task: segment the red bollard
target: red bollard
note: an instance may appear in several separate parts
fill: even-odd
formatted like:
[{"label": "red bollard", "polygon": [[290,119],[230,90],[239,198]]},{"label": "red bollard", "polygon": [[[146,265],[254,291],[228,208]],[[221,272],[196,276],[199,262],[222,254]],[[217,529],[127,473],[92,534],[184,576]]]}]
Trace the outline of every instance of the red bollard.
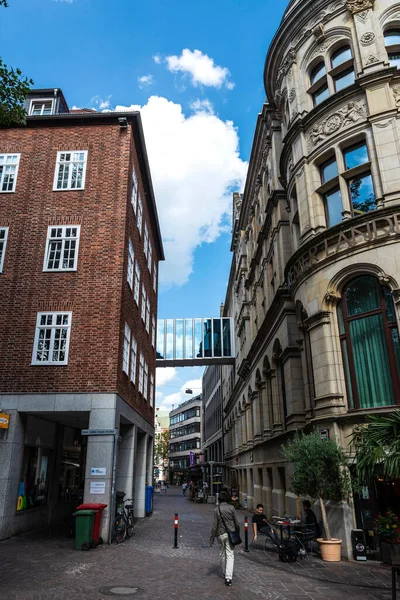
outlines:
[{"label": "red bollard", "polygon": [[179,524],[178,513],[175,513],[174,526],[174,544],[173,548],[176,549],[178,548],[178,528]]},{"label": "red bollard", "polygon": [[244,550],[245,552],[249,552],[248,545],[248,518],[246,515],[244,518],[244,526],[245,542],[245,546]]}]

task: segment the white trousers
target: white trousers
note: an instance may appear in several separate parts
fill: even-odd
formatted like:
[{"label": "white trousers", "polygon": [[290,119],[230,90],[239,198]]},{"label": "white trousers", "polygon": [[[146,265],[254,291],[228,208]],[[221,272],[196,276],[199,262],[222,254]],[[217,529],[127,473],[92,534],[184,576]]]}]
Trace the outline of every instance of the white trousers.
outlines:
[{"label": "white trousers", "polygon": [[226,579],[232,580],[234,563],[234,546],[230,543],[228,534],[224,533],[218,537],[220,548],[220,556],[221,568],[225,578]]}]

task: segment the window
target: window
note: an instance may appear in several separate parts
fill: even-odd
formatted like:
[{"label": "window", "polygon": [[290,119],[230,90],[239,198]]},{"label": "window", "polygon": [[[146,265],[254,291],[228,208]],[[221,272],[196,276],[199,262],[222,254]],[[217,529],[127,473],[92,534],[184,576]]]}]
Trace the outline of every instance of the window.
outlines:
[{"label": "window", "polygon": [[139,232],[140,236],[142,233],[143,211],[143,206],[140,194],[140,191],[138,195],[137,206],[137,225]]},{"label": "window", "polygon": [[68,355],[72,314],[71,312],[61,313],[38,313],[37,318],[34,345],[32,360],[32,365],[59,365],[68,363]]},{"label": "window", "polygon": [[137,260],[136,259],[135,268],[135,276],[134,295],[134,299],[137,305],[139,305],[139,300],[140,280],[140,268]]},{"label": "window", "polygon": [[132,176],[132,183],[131,200],[133,211],[136,215],[136,208],[137,194],[138,186],[136,174],[135,170],[133,167]]},{"label": "window", "polygon": [[146,290],[144,284],[142,284],[142,298],[141,303],[142,301],[141,308],[141,317],[144,323],[146,323],[146,296],[147,298]]},{"label": "window", "polygon": [[87,158],[87,151],[61,151],[57,153],[57,162],[54,180],[53,190],[71,190],[84,189],[85,181]]},{"label": "window", "polygon": [[129,360],[130,348],[131,334],[131,330],[128,324],[125,323],[124,335],[123,356],[123,368],[122,366],[123,371],[127,374],[129,374]]},{"label": "window", "polygon": [[355,76],[352,52],[350,46],[346,45],[336,50],[326,60],[318,62],[312,69],[310,73],[310,82],[311,86],[308,91],[312,97],[314,106],[318,105],[326,99],[333,93],[337,92],[353,84],[355,79]]},{"label": "window", "polygon": [[154,315],[152,318],[152,334],[151,338],[152,340],[152,344],[153,348],[155,348],[156,330],[156,321]]},{"label": "window", "polygon": [[146,401],[147,400],[148,392],[148,365],[146,361],[144,363],[144,369],[143,388],[143,397]]},{"label": "window", "polygon": [[144,368],[144,357],[142,353],[140,353],[139,370],[139,393],[142,393],[143,395],[143,388]]},{"label": "window", "polygon": [[5,255],[7,242],[8,234],[8,227],[0,227],[0,273],[3,272],[4,259]]},{"label": "window", "polygon": [[33,116],[40,116],[51,115],[53,112],[52,107],[53,109],[53,102],[50,98],[49,100],[31,101],[30,109],[29,114]]},{"label": "window", "polygon": [[130,239],[129,238],[128,245],[128,255],[127,276],[127,280],[129,285],[133,290],[134,276],[134,251],[132,243]]},{"label": "window", "polygon": [[154,261],[153,270],[153,288],[156,293],[157,287],[157,267],[155,262]]},{"label": "window", "polygon": [[0,192],[14,192],[15,190],[18,171],[20,156],[20,154],[0,154]]},{"label": "window", "polygon": [[384,39],[388,54],[388,58],[391,66],[394,66],[399,69],[400,67],[400,29],[388,29],[384,34]]},{"label": "window", "polygon": [[153,407],[154,403],[154,376],[152,373],[150,376],[150,392],[149,399],[150,407]]},{"label": "window", "polygon": [[148,248],[148,252],[147,261],[148,269],[151,276],[152,260],[152,247],[151,242],[149,239]]},{"label": "window", "polygon": [[331,227],[341,222],[345,211],[353,216],[361,215],[376,209],[376,201],[370,169],[370,165],[367,147],[364,141],[343,150],[343,159],[345,170],[339,174],[336,155],[319,166],[322,185],[317,191],[322,195],[325,207],[327,226]]},{"label": "window", "polygon": [[144,254],[147,260],[148,254],[148,247],[149,241],[148,228],[146,222],[144,225]]},{"label": "window", "polygon": [[43,270],[46,271],[73,271],[77,269],[77,265],[79,242],[80,226],[62,226],[58,227],[48,226],[46,247]]},{"label": "window", "polygon": [[137,350],[137,343],[134,337],[132,335],[131,346],[131,355],[130,374],[130,378],[131,380],[135,385],[136,381],[136,372]]},{"label": "window", "polygon": [[150,332],[150,303],[149,298],[147,298],[146,303],[146,318],[145,322],[146,330],[149,334]]},{"label": "window", "polygon": [[400,402],[400,344],[394,305],[392,294],[389,288],[382,286],[375,277],[364,275],[354,279],[344,288],[341,300],[337,307],[340,339],[347,390],[349,409],[360,409],[394,405]]}]

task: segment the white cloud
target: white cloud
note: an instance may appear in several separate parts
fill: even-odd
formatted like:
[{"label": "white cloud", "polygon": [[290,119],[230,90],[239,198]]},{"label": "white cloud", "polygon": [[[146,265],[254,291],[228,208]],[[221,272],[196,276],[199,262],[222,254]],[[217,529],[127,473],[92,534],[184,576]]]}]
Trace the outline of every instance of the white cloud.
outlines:
[{"label": "white cloud", "polygon": [[148,74],[137,78],[138,84],[140,89],[145,89],[151,87],[155,82],[152,74]]},{"label": "white cloud", "polygon": [[177,369],[173,367],[162,367],[156,369],[156,388],[162,387],[177,377]]},{"label": "white cloud", "polygon": [[70,4],[72,4],[74,0],[53,0],[51,1],[58,2],[62,2]]},{"label": "white cloud", "polygon": [[[213,59],[199,50],[192,51],[186,48],[182,52],[181,56],[172,55],[165,58],[168,70],[173,73],[180,73],[191,76],[191,81],[194,86],[202,85],[210,87],[220,88],[224,85],[230,90],[236,85],[231,81],[229,81],[230,73],[229,69],[215,64]],[[157,56],[157,64],[161,63],[161,57]]]},{"label": "white cloud", "polygon": [[196,101],[191,105],[193,111],[188,117],[184,113],[181,105],[153,95],[143,107],[133,105],[129,107],[117,106],[114,110],[140,110],[142,118],[146,143],[154,186],[166,259],[160,266],[160,281],[164,288],[175,284],[182,285],[186,283],[192,271],[194,250],[202,244],[214,242],[218,237],[231,213],[232,192],[243,189],[248,164],[239,157],[239,139],[237,130],[231,121],[223,121],[212,112],[212,105],[207,101]]},{"label": "white cloud", "polygon": [[98,95],[92,98],[90,102],[95,105],[96,109],[103,111],[107,110],[111,108],[111,100],[112,96],[110,95],[105,99],[102,98]]},{"label": "white cloud", "polygon": [[[157,406],[163,409],[171,410],[173,408],[177,408],[178,405],[201,393],[202,383],[202,379],[197,379],[189,380],[182,385],[180,391],[172,394],[167,395],[165,398],[161,399],[161,397],[156,398],[157,402]],[[185,393],[186,389],[190,389],[194,392],[191,394]]]},{"label": "white cloud", "polygon": [[155,55],[154,54],[153,59],[156,64],[161,64],[162,60],[162,57],[159,55]]}]

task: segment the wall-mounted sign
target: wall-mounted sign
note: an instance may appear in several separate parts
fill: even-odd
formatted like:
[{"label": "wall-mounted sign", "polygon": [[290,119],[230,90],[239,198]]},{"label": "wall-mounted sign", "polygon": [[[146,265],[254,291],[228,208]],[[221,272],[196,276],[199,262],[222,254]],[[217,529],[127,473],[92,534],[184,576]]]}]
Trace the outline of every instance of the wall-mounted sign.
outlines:
[{"label": "wall-mounted sign", "polygon": [[91,476],[105,476],[106,474],[106,468],[94,467],[95,468],[91,468]]},{"label": "wall-mounted sign", "polygon": [[0,413],[0,429],[8,429],[9,427],[9,420],[10,416],[9,415],[4,413]]},{"label": "wall-mounted sign", "polygon": [[90,484],[90,494],[95,495],[104,495],[105,493],[105,481],[91,481]]}]

